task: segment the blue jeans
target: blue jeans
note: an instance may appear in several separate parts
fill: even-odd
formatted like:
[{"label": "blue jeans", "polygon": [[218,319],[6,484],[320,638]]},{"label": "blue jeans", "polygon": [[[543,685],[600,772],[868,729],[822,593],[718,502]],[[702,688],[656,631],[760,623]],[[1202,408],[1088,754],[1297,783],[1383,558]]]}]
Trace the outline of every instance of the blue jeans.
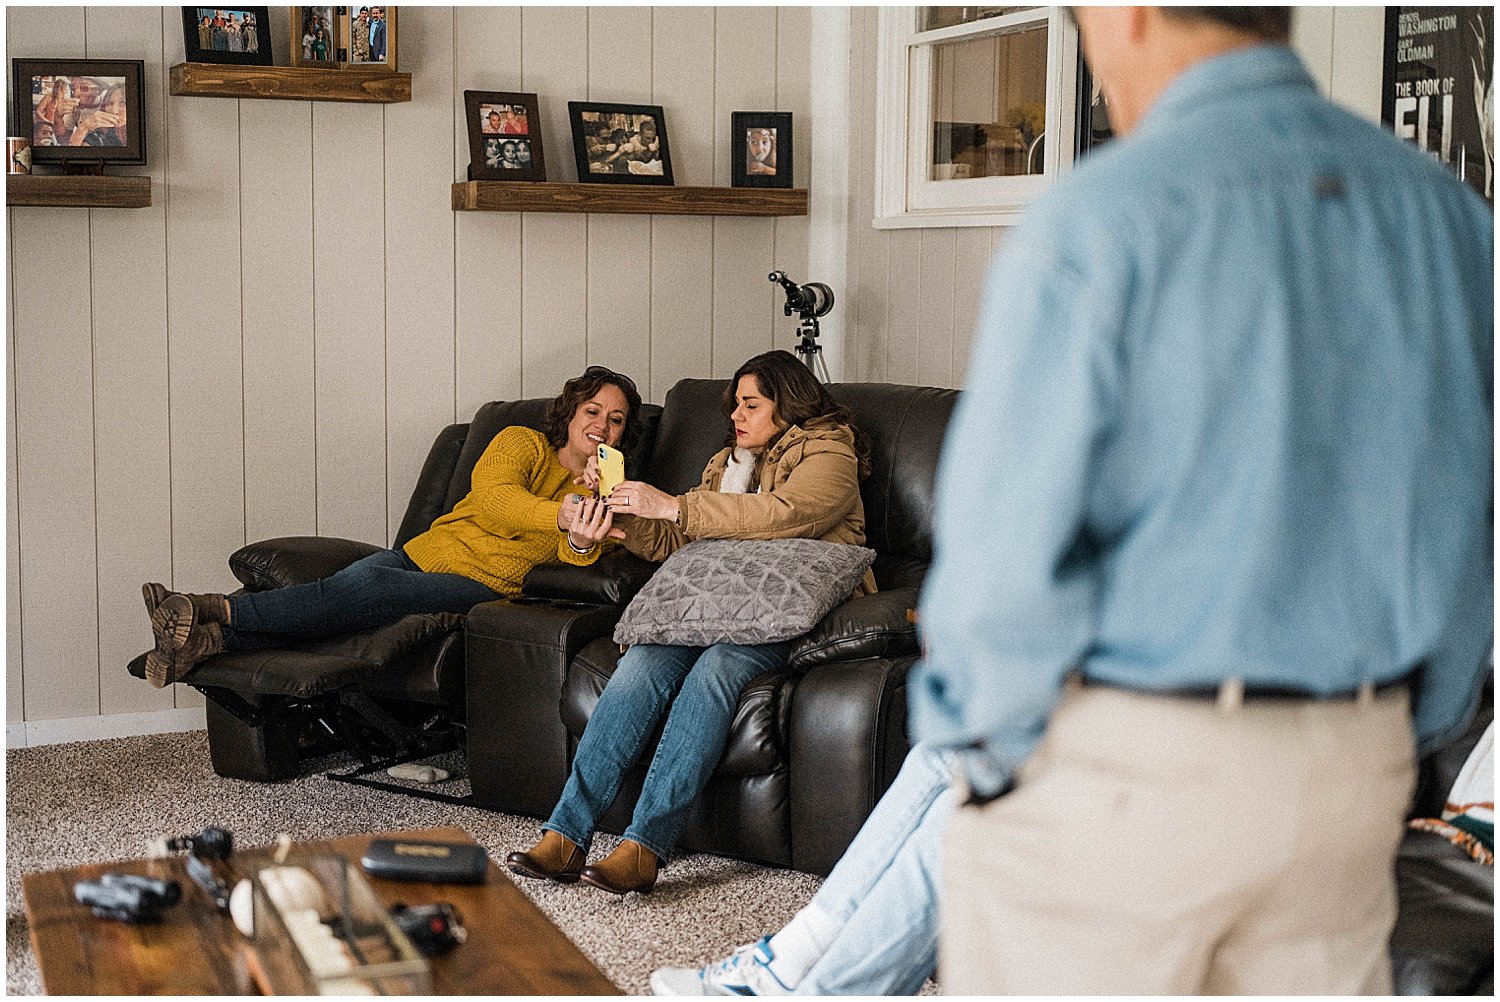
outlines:
[{"label": "blue jeans", "polygon": [[741,692],[755,676],[783,666],[790,642],[756,645],[719,644],[708,648],[641,644],[633,646],[621,658],[598,703],[582,737],[561,799],[542,829],[552,830],[587,850],[599,818],[615,799],[627,770],[638,760],[660,719],[667,719],[625,837],[638,842],[666,862],[680,832],[691,802],[706,785],[722,755]]},{"label": "blue jeans", "polygon": [[501,597],[486,585],[457,574],[423,572],[404,552],[390,549],[376,552],[319,581],[263,591],[229,596],[230,624],[223,632],[226,650],[254,649],[279,645],[287,641],[331,636],[388,624],[408,614],[446,612],[466,614],[474,605]]},{"label": "blue jeans", "polygon": [[938,934],[937,902],[942,835],[959,795],[950,785],[952,756],[921,742],[910,750],[902,769],[810,904],[842,924],[841,931],[795,988],[798,995],[915,995],[935,969]]}]

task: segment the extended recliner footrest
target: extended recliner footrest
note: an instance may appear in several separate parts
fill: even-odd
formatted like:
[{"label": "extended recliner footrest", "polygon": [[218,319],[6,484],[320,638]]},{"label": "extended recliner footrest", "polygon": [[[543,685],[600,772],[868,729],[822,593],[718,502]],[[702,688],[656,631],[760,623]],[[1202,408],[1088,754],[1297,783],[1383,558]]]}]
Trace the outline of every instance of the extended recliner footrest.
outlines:
[{"label": "extended recliner footrest", "polygon": [[[440,712],[419,727],[395,718],[376,699],[431,706],[461,706],[464,616],[443,613],[408,616],[385,626],[335,637],[292,643],[284,647],[224,652],[200,663],[179,681],[207,695],[208,730],[214,769],[221,776],[262,781],[289,778],[298,773],[303,754],[314,743],[318,755],[329,750],[329,738],[366,761],[428,747],[420,739],[435,721],[450,726],[449,714]],[[144,653],[129,664],[131,674],[144,678]]]}]

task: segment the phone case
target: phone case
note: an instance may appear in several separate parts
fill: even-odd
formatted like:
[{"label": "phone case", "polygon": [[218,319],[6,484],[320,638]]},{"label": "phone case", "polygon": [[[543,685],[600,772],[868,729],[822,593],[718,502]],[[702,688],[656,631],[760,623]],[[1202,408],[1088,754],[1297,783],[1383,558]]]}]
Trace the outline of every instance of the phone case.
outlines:
[{"label": "phone case", "polygon": [[478,883],[484,879],[488,863],[484,848],[476,844],[451,843],[387,839],[374,839],[361,858],[361,866],[370,875],[386,879],[440,883]]},{"label": "phone case", "polygon": [[616,486],[625,479],[623,453],[602,443],[598,448],[598,465],[600,480],[600,497],[609,497]]}]

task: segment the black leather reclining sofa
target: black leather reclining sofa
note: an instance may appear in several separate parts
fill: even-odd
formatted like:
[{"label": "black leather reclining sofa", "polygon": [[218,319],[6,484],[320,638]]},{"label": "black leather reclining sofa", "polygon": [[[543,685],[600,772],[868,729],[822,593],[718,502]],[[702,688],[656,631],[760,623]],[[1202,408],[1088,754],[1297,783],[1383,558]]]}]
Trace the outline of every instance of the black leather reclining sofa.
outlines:
[{"label": "black leather reclining sofa", "polygon": [[[649,577],[654,566],[620,550],[587,569],[544,564],[526,578],[523,597],[478,605],[466,616],[412,616],[378,629],[270,650],[227,652],[203,662],[182,680],[206,694],[212,766],[221,776],[270,781],[299,773],[304,758],[328,750],[316,736],[331,734],[364,757],[443,746],[428,735],[457,735],[467,748],[473,804],[536,817],[547,816],[561,792],[576,743],[620,653],[610,636],[624,606]],[[916,633],[908,617],[930,558],[931,483],[956,390],[883,384],[840,384],[830,388],[871,438],[873,473],[861,486],[879,593],[843,604],[795,646],[788,668],[754,679],[742,696],[724,758],[687,824],[681,846],[820,873],[830,870],[896,773],[905,755],[905,678],[917,655]],[[628,458],[627,473],[675,494],[692,488],[728,433],[718,405],[727,381],[687,379],[669,390],[664,407],[645,405],[643,437]],[[487,403],[470,423],[446,427],[431,448],[394,544],[400,547],[467,493],[474,464],[495,434],[511,423],[539,427],[547,400]],[[318,580],[377,548],[372,544],[322,537],[287,537],[248,545],[230,557],[231,571],[250,590]],[[605,830],[623,831],[644,774],[643,766],[602,823]],[[131,663],[131,673],[142,675],[144,654]]]}]

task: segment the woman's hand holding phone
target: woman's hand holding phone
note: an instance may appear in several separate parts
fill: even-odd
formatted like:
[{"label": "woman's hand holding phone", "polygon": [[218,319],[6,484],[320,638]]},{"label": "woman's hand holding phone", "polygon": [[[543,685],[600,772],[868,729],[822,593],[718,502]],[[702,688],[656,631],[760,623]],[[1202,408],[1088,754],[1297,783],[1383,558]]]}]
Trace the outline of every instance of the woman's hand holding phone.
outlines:
[{"label": "woman's hand holding phone", "polygon": [[613,527],[612,516],[608,506],[603,501],[588,497],[581,497],[576,509],[572,524],[568,530],[569,540],[575,550],[586,551],[607,538],[624,539],[624,531]]}]

